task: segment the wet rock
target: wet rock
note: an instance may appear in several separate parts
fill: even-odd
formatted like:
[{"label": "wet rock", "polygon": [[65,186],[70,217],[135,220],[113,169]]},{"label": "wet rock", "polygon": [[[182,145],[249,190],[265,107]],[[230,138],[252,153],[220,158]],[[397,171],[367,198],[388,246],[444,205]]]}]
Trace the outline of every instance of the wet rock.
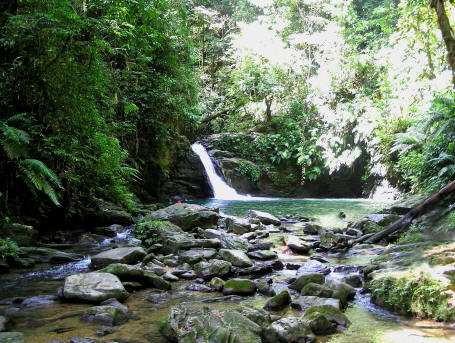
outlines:
[{"label": "wet rock", "polygon": [[162,290],[168,290],[172,289],[172,288],[171,284],[162,277],[152,272],[146,271],[144,271],[143,276],[143,283],[147,286]]},{"label": "wet rock", "polygon": [[272,321],[272,319],[270,313],[262,309],[257,309],[253,307],[249,307],[243,306],[235,310],[237,311],[261,327],[265,329]]},{"label": "wet rock", "polygon": [[187,280],[190,280],[196,278],[196,276],[197,276],[195,272],[191,270],[192,271],[187,271],[179,275],[179,278]]},{"label": "wet rock", "polygon": [[24,301],[20,304],[21,308],[40,308],[47,307],[51,306],[55,304],[58,298],[57,296],[53,295],[42,295],[38,296],[34,296],[29,298],[24,299]]},{"label": "wet rock", "polygon": [[115,298],[121,300],[125,299],[128,295],[128,294],[117,276],[108,273],[92,272],[91,273],[79,274],[68,276],[65,280],[63,288],[63,299],[87,302],[100,302],[111,298]]},{"label": "wet rock", "polygon": [[190,283],[192,284],[188,284],[185,288],[185,290],[189,291],[202,292],[213,292],[216,290],[211,287],[201,283]]},{"label": "wet rock", "polygon": [[223,287],[224,287],[225,281],[220,278],[216,277],[215,277],[213,278],[212,278],[209,284],[212,288],[218,291],[222,291]]},{"label": "wet rock", "polygon": [[250,241],[256,238],[257,237],[257,233],[253,231],[252,232],[248,232],[241,235],[241,238],[245,239],[249,241]]},{"label": "wet rock", "polygon": [[121,232],[123,230],[123,226],[118,224],[113,224],[113,225],[97,227],[93,230],[94,233],[100,235],[111,237],[116,237],[117,233]]},{"label": "wet rock", "polygon": [[314,333],[318,335],[325,335],[334,333],[346,329],[350,323],[347,317],[338,309],[332,306],[328,305],[321,306],[315,306],[310,308],[305,311],[303,318],[309,325]]},{"label": "wet rock", "polygon": [[248,251],[249,252],[251,252],[261,250],[268,250],[272,248],[273,247],[273,243],[269,242],[259,242],[261,243],[256,243],[249,246]]},{"label": "wet rock", "polygon": [[194,204],[178,203],[150,213],[146,216],[150,218],[169,221],[177,225],[186,231],[191,231],[199,227],[202,228],[211,228],[217,224],[220,214],[206,207]]},{"label": "wet rock", "polygon": [[23,334],[19,332],[0,332],[0,342],[3,343],[24,343],[25,341]]},{"label": "wet rock", "polygon": [[163,279],[170,282],[175,282],[179,281],[179,278],[172,273],[170,272],[166,272],[163,276],[162,274]]},{"label": "wet rock", "polygon": [[307,323],[300,318],[294,317],[287,317],[276,321],[271,324],[265,331],[263,336],[266,343],[287,343],[292,342],[299,343],[314,342],[315,338],[310,329]]},{"label": "wet rock", "polygon": [[268,260],[275,259],[278,257],[276,252],[269,250],[255,250],[257,251],[252,251],[247,253],[248,256],[254,259],[263,260]]},{"label": "wet rock", "polygon": [[302,295],[311,296],[315,296],[325,298],[329,298],[333,297],[334,291],[328,287],[327,286],[315,283],[308,283],[301,289],[301,293]]},{"label": "wet rock", "polygon": [[87,322],[94,323],[107,326],[115,326],[123,324],[128,321],[128,308],[120,303],[115,299],[108,299],[100,304],[100,306],[95,306],[87,309],[85,313],[81,319]]},{"label": "wet rock", "polygon": [[131,265],[120,263],[113,263],[102,269],[98,271],[100,272],[109,273],[117,276],[120,280],[125,281],[142,281],[143,277],[144,270],[136,265]]},{"label": "wet rock", "polygon": [[363,232],[357,229],[353,228],[348,228],[345,233],[347,233],[345,234],[351,236],[355,237],[359,237],[363,235]]},{"label": "wet rock", "polygon": [[320,233],[320,247],[331,250],[344,249],[348,247],[349,241],[352,237],[342,234],[335,233],[331,231],[327,230],[324,230],[324,231]]},{"label": "wet rock", "polygon": [[159,261],[156,261],[151,263],[146,264],[144,268],[145,270],[150,271],[160,276],[164,275],[167,271],[167,269],[164,264],[160,265],[154,263]]},{"label": "wet rock", "polygon": [[236,278],[238,279],[231,279],[225,282],[223,290],[223,294],[226,295],[251,295],[255,293],[256,291],[256,287],[255,283],[251,280],[247,279],[240,279]]},{"label": "wet rock", "polygon": [[361,231],[364,234],[369,234],[378,232],[384,229],[383,228],[382,226],[370,220],[366,219],[365,219],[355,223],[352,227],[353,229]]},{"label": "wet rock", "polygon": [[72,337],[71,339],[70,337],[69,343],[97,343],[95,339],[88,337]]},{"label": "wet rock", "polygon": [[262,330],[260,326],[237,311],[233,310],[218,310],[210,309],[203,304],[193,303],[183,303],[171,308],[166,325],[162,329],[162,334],[169,340],[175,342],[199,342],[203,343],[212,342],[258,343],[261,343],[260,335]]},{"label": "wet rock", "polygon": [[7,223],[5,222],[0,225],[0,237],[12,237],[17,242],[19,246],[29,246],[36,242],[36,239],[38,235],[38,231],[31,226],[18,223]]},{"label": "wet rock", "polygon": [[247,255],[242,250],[224,249],[220,249],[218,253],[221,258],[226,261],[230,262],[233,266],[245,268],[253,266],[253,263]]},{"label": "wet rock", "polygon": [[221,276],[226,275],[230,272],[232,265],[231,263],[223,260],[211,259],[213,260],[200,262],[194,265],[194,271],[198,277],[207,278],[211,278],[215,276]]},{"label": "wet rock", "polygon": [[217,253],[215,249],[193,249],[186,251],[182,252],[179,254],[179,258],[181,261],[186,262],[190,264],[194,264],[201,261],[205,259],[209,259],[213,258],[216,254]]},{"label": "wet rock", "polygon": [[326,275],[330,273],[331,272],[330,267],[316,260],[309,260],[300,266],[300,267],[297,271],[297,276],[304,275],[310,273],[321,273]]},{"label": "wet rock", "polygon": [[146,253],[144,249],[140,247],[123,247],[121,248],[111,249],[100,253],[92,257],[91,260],[92,266],[95,268],[101,268],[109,265],[115,263],[134,264],[138,262],[146,256]]},{"label": "wet rock", "polygon": [[135,291],[140,290],[145,288],[145,285],[141,284],[143,283],[132,281],[125,281],[127,282],[122,282],[123,285],[127,291]]},{"label": "wet rock", "polygon": [[315,296],[299,296],[292,301],[291,305],[294,309],[302,311],[314,306],[318,306],[329,305],[334,307],[338,309],[341,309],[340,301],[339,299],[331,298],[323,298]]},{"label": "wet rock", "polygon": [[332,290],[333,288],[333,298],[336,298],[340,300],[342,307],[346,307],[348,303],[348,301],[350,301],[354,299],[356,294],[356,290],[351,286],[343,282],[334,280],[328,280],[327,284]]},{"label": "wet rock", "polygon": [[290,249],[295,253],[300,254],[306,254],[310,251],[310,246],[308,245],[295,235],[289,235],[285,236],[285,243],[288,247]]},{"label": "wet rock", "polygon": [[255,219],[259,220],[262,224],[271,224],[280,226],[281,222],[278,218],[266,212],[259,211],[253,210],[248,211],[248,216]]},{"label": "wet rock", "polygon": [[250,222],[246,219],[238,217],[231,216],[227,216],[225,220],[226,231],[234,233],[238,235],[241,235],[250,232],[252,229]]},{"label": "wet rock", "polygon": [[274,296],[268,300],[264,306],[265,310],[277,311],[281,310],[287,307],[291,302],[291,297],[288,291],[287,290],[283,290],[283,291]]},{"label": "wet rock", "polygon": [[363,283],[362,278],[359,274],[351,274],[343,277],[342,280],[345,283],[355,288],[357,288],[362,287]]},{"label": "wet rock", "polygon": [[91,208],[87,212],[87,218],[86,218],[88,222],[94,223],[98,226],[110,225],[113,223],[121,224],[125,225],[133,223],[133,217],[121,207],[112,203],[99,199],[92,199],[94,200]]},{"label": "wet rock", "polygon": [[325,280],[325,275],[322,273],[307,273],[309,274],[305,274],[298,276],[295,280],[290,283],[289,288],[291,289],[298,290],[300,291],[305,285],[309,283],[324,284]]},{"label": "wet rock", "polygon": [[168,302],[171,298],[171,296],[169,292],[162,292],[160,293],[152,293],[147,296],[146,299],[153,304],[158,305],[162,305]]},{"label": "wet rock", "polygon": [[248,241],[241,237],[234,234],[228,233],[221,230],[205,230],[204,235],[206,235],[210,238],[219,239],[222,249],[231,249],[238,250],[247,251],[250,245]]},{"label": "wet rock", "polygon": [[21,247],[19,252],[20,256],[27,256],[27,258],[30,258],[39,263],[46,263],[57,264],[61,263],[74,262],[79,260],[83,258],[83,256],[78,254],[71,253],[65,252],[50,248],[38,247]]},{"label": "wet rock", "polygon": [[301,266],[301,264],[291,263],[286,263],[285,268],[289,270],[298,270]]},{"label": "wet rock", "polygon": [[2,316],[0,316],[0,332],[4,331],[6,326],[7,321],[6,317]]},{"label": "wet rock", "polygon": [[304,223],[303,226],[303,231],[305,234],[312,235],[316,235],[323,229],[321,226],[314,223]]},{"label": "wet rock", "polygon": [[273,280],[271,279],[267,280],[261,279],[260,280],[256,280],[256,284],[258,292],[266,296],[274,296],[277,294],[276,293],[272,286]]}]

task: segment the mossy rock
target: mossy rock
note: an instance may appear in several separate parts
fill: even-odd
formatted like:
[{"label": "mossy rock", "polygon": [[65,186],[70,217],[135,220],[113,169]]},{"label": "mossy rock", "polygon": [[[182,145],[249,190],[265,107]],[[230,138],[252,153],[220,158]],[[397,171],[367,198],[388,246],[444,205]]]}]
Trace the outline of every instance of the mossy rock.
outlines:
[{"label": "mossy rock", "polygon": [[242,279],[236,278],[238,279],[231,279],[225,282],[223,290],[223,294],[228,295],[234,294],[237,295],[251,295],[255,293],[256,291],[256,287],[255,283],[251,280],[247,279]]},{"label": "mossy rock", "polygon": [[308,283],[303,287],[301,291],[302,295],[313,296],[321,297],[326,298],[332,298],[334,293],[334,291],[330,288],[324,285],[319,284],[315,283]]},{"label": "mossy rock", "polygon": [[350,323],[347,317],[338,309],[332,306],[328,305],[324,305],[320,306],[316,306],[308,308],[305,312],[303,318],[309,325],[314,333],[318,335],[324,335],[331,334],[346,328]]},{"label": "mossy rock", "polygon": [[291,302],[291,297],[288,291],[287,290],[283,290],[283,291],[274,296],[268,300],[264,306],[265,309],[273,311],[278,311],[283,309],[287,307]]},{"label": "mossy rock", "polygon": [[309,283],[323,284],[325,281],[325,275],[322,273],[309,273],[300,276],[289,285],[289,288],[292,289],[296,290],[300,290],[306,285]]}]

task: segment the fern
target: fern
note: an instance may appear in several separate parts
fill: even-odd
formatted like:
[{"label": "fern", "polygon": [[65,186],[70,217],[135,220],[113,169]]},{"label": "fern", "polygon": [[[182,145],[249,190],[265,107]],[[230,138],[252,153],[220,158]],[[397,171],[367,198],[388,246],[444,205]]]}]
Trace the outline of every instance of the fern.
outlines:
[{"label": "fern", "polygon": [[22,173],[23,178],[26,184],[31,188],[42,192],[47,195],[52,202],[56,205],[60,205],[57,190],[62,188],[58,176],[41,161],[34,159],[25,159],[20,162],[20,169]]},{"label": "fern", "polygon": [[27,150],[27,146],[30,141],[29,135],[25,131],[6,124],[5,122],[0,122],[0,135],[1,133],[0,143],[2,148],[10,159],[17,159],[22,157],[26,154]]}]

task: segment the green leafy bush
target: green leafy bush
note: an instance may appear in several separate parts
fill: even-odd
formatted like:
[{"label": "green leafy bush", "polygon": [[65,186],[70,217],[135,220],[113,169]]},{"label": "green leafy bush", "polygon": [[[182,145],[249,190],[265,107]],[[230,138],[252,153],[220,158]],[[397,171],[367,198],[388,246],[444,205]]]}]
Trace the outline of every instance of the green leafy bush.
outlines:
[{"label": "green leafy bush", "polygon": [[134,227],[134,234],[136,238],[140,239],[145,246],[149,246],[156,243],[161,243],[155,239],[154,235],[157,231],[166,230],[172,228],[176,226],[168,221],[160,220],[153,219],[145,217],[137,223]]},{"label": "green leafy bush", "polygon": [[10,257],[14,257],[18,256],[19,248],[16,242],[9,238],[5,238],[7,239],[0,239],[0,259],[4,260]]},{"label": "green leafy bush", "polygon": [[256,183],[258,182],[261,175],[261,172],[259,168],[254,164],[248,161],[240,161],[240,162],[236,168],[237,173],[244,176],[248,178],[251,182]]},{"label": "green leafy bush", "polygon": [[446,290],[440,281],[433,279],[430,275],[421,273],[419,274],[411,274],[399,277],[389,276],[384,277],[371,281],[368,286],[372,293],[372,300],[376,303],[403,315],[416,316],[420,318],[426,318],[438,320],[449,321],[455,318],[455,311],[448,303],[449,296],[445,292]]}]

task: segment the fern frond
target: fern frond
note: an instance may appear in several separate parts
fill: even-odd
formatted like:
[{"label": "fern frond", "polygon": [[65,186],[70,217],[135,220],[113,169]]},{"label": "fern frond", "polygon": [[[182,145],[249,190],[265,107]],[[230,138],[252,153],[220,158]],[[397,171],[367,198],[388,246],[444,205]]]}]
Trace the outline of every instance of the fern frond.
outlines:
[{"label": "fern frond", "polygon": [[32,190],[37,190],[42,192],[56,205],[60,205],[58,193],[57,189],[61,189],[62,187],[59,179],[57,175],[41,161],[34,159],[23,159],[19,164],[24,180],[29,186]]},{"label": "fern frond", "polygon": [[30,142],[30,138],[28,134],[23,130],[8,125],[4,122],[0,122],[0,144],[2,148],[10,159],[17,159],[25,155],[27,146]]}]

